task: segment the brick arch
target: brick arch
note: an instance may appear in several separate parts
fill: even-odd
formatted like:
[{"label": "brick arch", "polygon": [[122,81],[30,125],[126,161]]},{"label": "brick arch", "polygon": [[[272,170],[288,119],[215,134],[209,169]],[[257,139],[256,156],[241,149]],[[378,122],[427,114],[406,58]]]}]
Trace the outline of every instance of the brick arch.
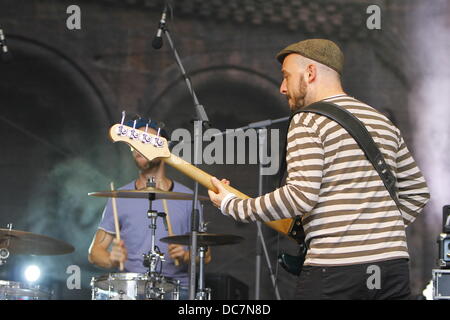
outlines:
[{"label": "brick arch", "polygon": [[[289,112],[285,99],[278,93],[279,81],[263,73],[250,68],[246,68],[238,65],[221,64],[197,69],[189,74],[200,103],[203,104],[213,126],[219,128],[232,128],[251,122],[272,118],[283,117]],[[192,118],[194,110],[192,98],[188,91],[185,81],[170,68],[162,77],[165,86],[155,93],[143,114],[150,117],[156,118],[166,123],[170,129],[189,126],[189,122]]]},{"label": "brick arch", "polygon": [[[70,243],[76,247],[76,251],[70,255],[64,256],[58,263],[48,262],[48,274],[56,274],[64,267],[64,263],[75,264],[85,260],[90,238],[94,232],[102,204],[86,196],[90,190],[98,190],[107,185],[113,166],[118,164],[121,150],[114,147],[107,139],[107,128],[110,123],[111,93],[95,73],[57,49],[34,39],[8,34],[8,45],[13,55],[13,59],[6,63],[0,63],[0,97],[3,98],[0,116],[0,133],[3,137],[1,149],[8,153],[1,161],[0,171],[4,184],[8,189],[21,191],[4,193],[0,202],[0,224],[13,223],[14,228],[40,234],[44,234]],[[65,280],[63,273],[58,276]],[[21,263],[18,256],[17,265]]]},{"label": "brick arch", "polygon": [[46,74],[40,74],[41,78],[45,81],[47,76],[52,73],[57,74],[61,81],[71,82],[73,91],[77,91],[83,98],[88,99],[89,105],[85,106],[80,106],[80,108],[90,108],[90,111],[95,112],[95,117],[102,121],[109,121],[111,118],[111,111],[114,111],[113,104],[114,98],[112,92],[100,75],[95,72],[93,68],[89,68],[83,60],[78,59],[72,55],[59,49],[61,47],[69,48],[71,44],[65,43],[63,45],[53,46],[38,40],[14,34],[8,34],[8,42],[14,58],[6,66],[13,64],[16,59],[25,56],[30,64],[33,60],[37,64],[43,64],[48,68]]}]

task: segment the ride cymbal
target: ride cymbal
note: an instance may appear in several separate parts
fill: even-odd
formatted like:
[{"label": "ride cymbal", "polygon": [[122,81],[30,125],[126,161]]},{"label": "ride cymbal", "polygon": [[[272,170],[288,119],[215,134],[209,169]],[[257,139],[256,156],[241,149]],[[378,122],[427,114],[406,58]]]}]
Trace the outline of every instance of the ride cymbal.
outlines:
[{"label": "ride cymbal", "polygon": [[[176,192],[166,191],[161,190],[156,188],[148,187],[143,189],[137,190],[118,190],[110,191],[92,192],[87,194],[90,196],[102,197],[117,198],[125,198],[148,199],[151,195],[155,195],[153,200],[167,199],[168,200],[193,200],[193,194]],[[199,195],[198,198],[199,201],[205,201],[209,200],[209,197]]]},{"label": "ride cymbal", "polygon": [[72,252],[76,249],[68,243],[46,236],[18,230],[0,229],[0,248],[5,248],[12,254],[46,255],[58,255],[67,254]]}]

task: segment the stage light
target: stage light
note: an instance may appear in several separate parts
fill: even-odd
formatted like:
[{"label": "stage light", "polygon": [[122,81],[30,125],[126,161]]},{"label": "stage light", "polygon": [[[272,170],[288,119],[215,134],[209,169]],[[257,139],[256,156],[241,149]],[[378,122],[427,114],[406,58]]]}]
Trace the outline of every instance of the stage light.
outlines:
[{"label": "stage light", "polygon": [[31,265],[26,268],[24,273],[25,277],[25,279],[29,282],[33,282],[37,281],[40,277],[41,273],[41,271],[39,267],[35,265]]}]

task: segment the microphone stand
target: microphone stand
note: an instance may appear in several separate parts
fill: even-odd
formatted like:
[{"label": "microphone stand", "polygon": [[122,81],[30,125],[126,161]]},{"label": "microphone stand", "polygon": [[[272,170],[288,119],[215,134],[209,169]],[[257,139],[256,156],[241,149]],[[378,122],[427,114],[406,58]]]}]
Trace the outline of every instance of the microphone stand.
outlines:
[{"label": "microphone stand", "polygon": [[[256,221],[257,229],[256,256],[256,266],[255,293],[255,300],[260,300],[260,284],[261,262],[261,248],[263,249],[266,260],[267,265],[274,289],[277,300],[281,300],[277,284],[275,275],[273,271],[266,245],[262,231],[261,225],[262,225],[261,221]],[[258,138],[260,155],[259,160],[259,167],[258,184],[259,196],[263,196],[263,177],[264,163],[263,158],[265,154],[264,150],[265,144],[267,140],[267,131],[261,127],[257,129],[258,134]]]},{"label": "microphone stand", "polygon": [[[196,116],[194,120],[194,166],[199,163],[202,153],[201,147],[202,143],[202,127],[209,128],[209,120],[203,107],[199,102],[192,86],[190,79],[187,75],[166,25],[166,21],[160,21],[160,28],[162,28],[164,34],[168,41],[175,58],[177,64],[185,81],[193,100]],[[191,218],[190,257],[190,266],[189,271],[190,275],[189,280],[189,300],[195,300],[196,278],[196,264],[197,246],[198,248],[197,239],[199,228],[199,220],[198,197],[198,191],[199,183],[195,182],[194,187],[193,208]]]},{"label": "microphone stand", "polygon": [[[290,118],[288,117],[282,117],[284,118],[280,118],[273,120],[270,119],[251,123],[249,125],[233,129],[234,131],[238,130],[242,130],[243,131],[251,128],[254,129],[260,129],[265,128],[274,124],[286,121]],[[225,135],[228,133],[225,131],[223,131],[215,134],[210,137],[215,137],[223,135]]]},{"label": "microphone stand", "polygon": [[[270,276],[277,300],[281,300],[277,284],[275,275],[273,271],[264,237],[262,233],[261,222],[257,220],[257,234],[256,249],[255,292],[255,300],[260,300],[260,283],[261,265],[262,249],[263,249]],[[257,129],[258,134],[259,152],[259,164],[258,187],[259,196],[263,196],[263,171],[265,162],[263,158],[266,153],[264,149],[267,138],[267,133],[264,129],[273,124],[287,121],[290,117],[285,117],[273,120],[270,119],[252,123],[246,126],[234,129],[234,131],[238,130]],[[226,130],[211,136],[215,137],[228,134]]]}]

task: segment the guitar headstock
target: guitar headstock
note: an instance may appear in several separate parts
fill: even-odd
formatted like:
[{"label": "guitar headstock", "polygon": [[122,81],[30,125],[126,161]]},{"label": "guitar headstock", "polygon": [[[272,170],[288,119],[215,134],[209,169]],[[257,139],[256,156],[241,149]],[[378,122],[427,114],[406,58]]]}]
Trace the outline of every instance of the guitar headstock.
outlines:
[{"label": "guitar headstock", "polygon": [[146,158],[150,161],[156,158],[163,157],[170,157],[170,153],[167,140],[160,136],[154,135],[144,131],[137,129],[121,124],[116,124],[111,127],[109,131],[110,138],[115,142],[124,142],[128,144],[140,153]]}]

